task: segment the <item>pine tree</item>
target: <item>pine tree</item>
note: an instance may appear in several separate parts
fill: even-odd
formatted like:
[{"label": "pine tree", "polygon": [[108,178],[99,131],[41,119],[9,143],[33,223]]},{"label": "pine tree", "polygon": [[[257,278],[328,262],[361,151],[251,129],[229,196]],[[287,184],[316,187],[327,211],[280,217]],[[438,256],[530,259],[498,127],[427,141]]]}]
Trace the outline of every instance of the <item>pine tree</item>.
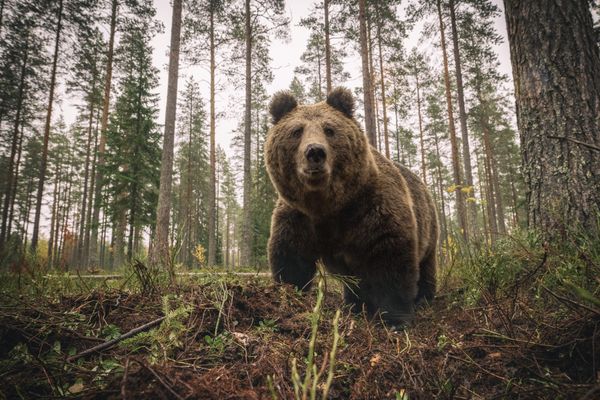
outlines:
[{"label": "pine tree", "polygon": [[105,171],[112,199],[110,205],[115,241],[115,264],[119,264],[124,252],[125,227],[128,227],[127,259],[131,260],[135,253],[140,252],[140,229],[152,225],[155,221],[159,175],[160,133],[155,122],[158,110],[157,97],[153,92],[158,85],[157,70],[152,64],[152,50],[149,44],[151,33],[131,28],[124,33],[118,50],[116,62],[121,75],[118,84],[118,94],[107,134],[107,147]]}]

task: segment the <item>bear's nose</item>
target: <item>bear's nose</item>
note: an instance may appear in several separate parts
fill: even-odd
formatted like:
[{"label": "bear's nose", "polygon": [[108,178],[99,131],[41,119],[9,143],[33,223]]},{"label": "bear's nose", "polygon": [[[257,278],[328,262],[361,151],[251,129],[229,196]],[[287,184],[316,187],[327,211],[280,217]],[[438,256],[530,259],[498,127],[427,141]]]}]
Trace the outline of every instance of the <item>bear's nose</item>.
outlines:
[{"label": "bear's nose", "polygon": [[308,161],[312,164],[320,164],[324,162],[326,158],[326,154],[325,147],[320,144],[309,144],[305,151],[305,156]]}]

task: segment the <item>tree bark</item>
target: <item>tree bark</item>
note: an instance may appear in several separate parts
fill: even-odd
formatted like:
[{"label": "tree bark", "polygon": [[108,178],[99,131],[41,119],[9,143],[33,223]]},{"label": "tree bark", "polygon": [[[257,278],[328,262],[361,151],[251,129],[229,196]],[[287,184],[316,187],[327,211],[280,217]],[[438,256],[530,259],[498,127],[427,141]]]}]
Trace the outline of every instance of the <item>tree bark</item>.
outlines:
[{"label": "tree bark", "polygon": [[13,184],[13,180],[17,178],[14,175],[14,166],[18,140],[19,126],[21,119],[22,106],[25,88],[25,78],[27,73],[28,51],[28,36],[25,39],[25,51],[23,57],[23,63],[21,67],[19,82],[19,90],[17,100],[17,105],[11,145],[11,149],[7,174],[8,178],[8,182],[6,182],[6,191],[4,195],[4,203],[2,213],[2,223],[0,231],[0,249],[2,249],[6,240],[8,240],[8,216],[12,195],[11,191]]},{"label": "tree bark", "polygon": [[389,144],[388,123],[387,114],[386,97],[383,62],[382,45],[380,23],[378,26],[378,44],[379,56],[380,78],[381,93],[382,103],[383,125],[384,144],[385,148],[385,154],[388,159],[390,159],[390,148]]},{"label": "tree bark", "polygon": [[[455,8],[454,0],[449,0],[453,48],[457,95],[457,100],[459,111],[459,115],[462,143],[462,148],[465,182],[466,186],[474,193],[473,176],[471,162],[470,148],[467,121],[467,117],[464,98],[464,89],[462,75],[462,66],[456,21]],[[468,224],[471,230],[471,233],[475,234],[477,229],[477,206],[475,202],[467,202],[468,214]],[[470,197],[476,197],[472,193]]]},{"label": "tree bark", "polygon": [[[585,0],[560,0],[548,2],[505,0],[506,21],[510,47],[516,98],[517,120],[521,135],[524,178],[527,188],[528,225],[540,229],[545,236],[565,236],[567,226],[582,228],[588,231],[599,231],[597,222],[600,211],[600,154],[597,150],[572,142],[574,139],[600,148],[600,60],[599,49],[595,41],[592,18],[589,9],[589,2]],[[555,135],[564,139],[549,138]]]},{"label": "tree bark", "polygon": [[118,0],[112,0],[111,16],[109,40],[107,56],[107,63],[104,87],[103,106],[102,111],[99,142],[97,150],[96,175],[94,180],[95,184],[94,192],[94,204],[91,224],[89,225],[91,229],[90,237],[89,258],[89,264],[98,263],[98,234],[100,219],[100,209],[102,202],[102,195],[104,176],[103,172],[105,148],[106,144],[106,131],[108,127],[108,122],[112,76],[112,72],[114,49],[114,42],[116,26],[116,21],[118,5]]},{"label": "tree bark", "polygon": [[422,174],[423,182],[427,185],[426,163],[425,159],[424,140],[424,136],[422,124],[422,111],[421,107],[420,84],[418,70],[415,73],[416,88],[417,100],[418,116],[419,130],[420,143],[421,161]]},{"label": "tree bark", "polygon": [[39,230],[43,193],[46,176],[49,138],[51,125],[53,105],[56,82],[58,55],[62,29],[63,7],[63,0],[59,0],[58,20],[57,24],[54,48],[54,52],[52,66],[49,93],[49,97],[44,132],[39,177],[36,200],[36,206],[34,218],[34,222],[31,245],[31,249],[34,254],[38,243]]},{"label": "tree bark", "polygon": [[324,0],[324,22],[325,44],[325,55],[326,77],[326,85],[327,95],[331,92],[332,88],[331,65],[331,58],[330,37],[329,14],[329,0]]},{"label": "tree bark", "polygon": [[462,238],[466,241],[468,240],[468,228],[463,194],[462,190],[462,177],[461,168],[458,153],[458,146],[456,136],[456,130],[454,122],[452,98],[451,94],[449,73],[444,26],[441,9],[441,1],[437,0],[437,6],[440,30],[442,52],[443,56],[445,86],[448,115],[449,134],[451,143],[452,162],[456,199],[456,206]]},{"label": "tree bark", "polygon": [[246,266],[250,266],[251,252],[251,220],[252,216],[250,200],[251,184],[251,112],[252,88],[251,84],[252,38],[250,7],[250,0],[245,0],[245,73],[245,104],[244,133],[244,156],[243,171],[244,177],[243,200],[243,223],[242,232],[241,263]]},{"label": "tree bark", "polygon": [[375,122],[374,109],[372,98],[372,93],[371,72],[369,68],[369,52],[367,40],[366,15],[366,7],[365,0],[359,0],[359,12],[360,34],[361,59],[362,63],[363,92],[365,115],[365,130],[370,143],[373,147],[377,147],[377,142]]},{"label": "tree bark", "polygon": [[154,266],[161,266],[167,269],[172,280],[174,280],[174,271],[170,261],[168,236],[171,205],[174,143],[176,110],[177,106],[177,95],[179,60],[182,12],[182,0],[173,0],[173,7],[169,60],[169,67],[165,126],[161,164],[160,188],[157,209],[156,233],[151,262]]},{"label": "tree bark", "polygon": [[211,7],[210,18],[210,156],[210,169],[209,200],[208,239],[208,258],[207,262],[209,267],[216,265],[216,237],[215,233],[216,207],[216,161],[215,138],[216,131],[215,122],[215,70],[216,66],[215,55],[214,26],[214,11]]},{"label": "tree bark", "polygon": [[83,195],[82,193],[79,233],[77,252],[77,256],[78,266],[84,263],[84,246],[86,230],[86,213],[90,211],[87,208],[88,186],[90,174],[89,170],[90,166],[92,145],[94,112],[95,108],[94,99],[94,94],[96,86],[96,75],[94,75],[91,92],[89,106],[88,127],[84,174]]}]

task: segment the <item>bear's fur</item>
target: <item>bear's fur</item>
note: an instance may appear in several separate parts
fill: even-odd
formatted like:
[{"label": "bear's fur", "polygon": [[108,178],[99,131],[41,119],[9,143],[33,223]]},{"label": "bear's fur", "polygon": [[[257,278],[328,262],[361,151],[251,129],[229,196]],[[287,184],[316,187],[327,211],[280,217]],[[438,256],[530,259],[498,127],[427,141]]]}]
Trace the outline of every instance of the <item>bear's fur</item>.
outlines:
[{"label": "bear's fur", "polygon": [[354,118],[354,100],[350,90],[339,88],[331,92],[326,101],[312,105],[299,105],[290,92],[278,92],[269,106],[274,121],[265,145],[265,158],[269,175],[279,195],[273,214],[268,248],[269,260],[275,281],[293,284],[302,289],[308,288],[316,270],[316,262],[321,259],[328,272],[357,278],[357,284],[347,284],[344,295],[345,301],[358,311],[365,309],[372,316],[380,312],[385,321],[393,325],[409,322],[413,318],[415,304],[423,300],[431,300],[435,294],[436,250],[438,239],[438,225],[434,205],[426,187],[417,176],[406,168],[393,163],[368,144],[367,138]]}]

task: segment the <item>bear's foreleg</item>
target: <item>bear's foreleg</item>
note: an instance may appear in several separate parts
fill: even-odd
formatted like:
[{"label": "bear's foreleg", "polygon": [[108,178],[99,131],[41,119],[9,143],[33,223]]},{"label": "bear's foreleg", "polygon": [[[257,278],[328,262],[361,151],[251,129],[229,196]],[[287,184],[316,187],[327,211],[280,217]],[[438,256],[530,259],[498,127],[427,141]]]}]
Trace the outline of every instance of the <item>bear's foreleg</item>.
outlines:
[{"label": "bear's foreleg", "polygon": [[316,263],[317,259],[309,249],[310,234],[306,227],[305,217],[297,211],[279,204],[274,213],[271,225],[271,233],[268,245],[269,262],[273,278],[277,282],[292,284],[298,288],[305,291],[309,289],[316,271]]}]

